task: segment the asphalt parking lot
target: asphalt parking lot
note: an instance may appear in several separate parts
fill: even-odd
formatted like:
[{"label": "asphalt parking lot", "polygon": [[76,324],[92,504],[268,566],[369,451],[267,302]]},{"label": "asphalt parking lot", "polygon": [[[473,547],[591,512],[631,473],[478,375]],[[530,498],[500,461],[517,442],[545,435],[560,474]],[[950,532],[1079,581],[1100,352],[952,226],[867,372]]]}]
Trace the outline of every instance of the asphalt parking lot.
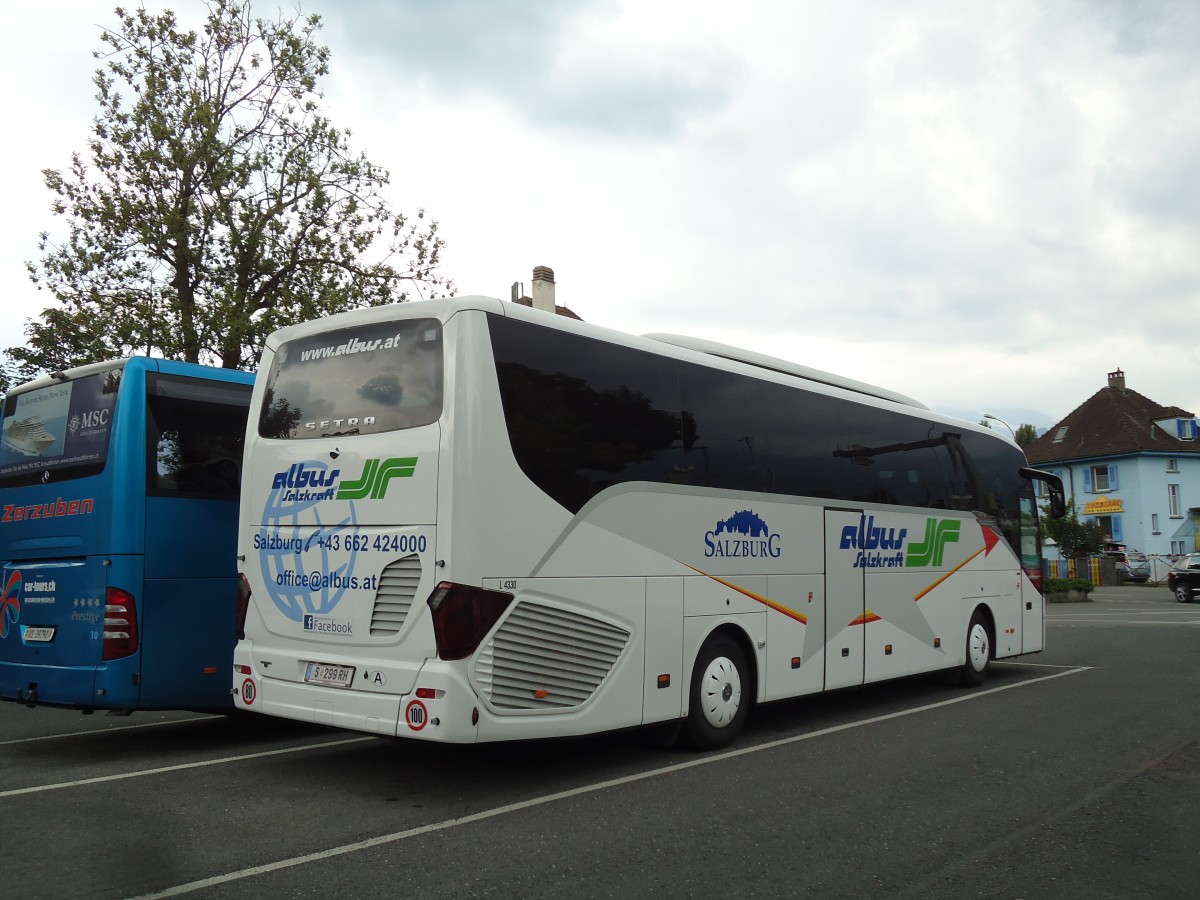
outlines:
[{"label": "asphalt parking lot", "polygon": [[1131,586],[1096,590],[1092,603],[1049,606],[1047,652],[994,666],[984,687],[968,691],[923,677],[755,709],[743,737],[727,752],[703,755],[661,749],[637,732],[574,741],[442,748],[262,719],[171,713],[116,718],[0,704],[0,838],[6,851],[6,897],[258,896],[451,897],[1115,897],[1192,898],[1200,873],[1195,831],[1200,821],[1200,606],[1177,604],[1165,588]]}]

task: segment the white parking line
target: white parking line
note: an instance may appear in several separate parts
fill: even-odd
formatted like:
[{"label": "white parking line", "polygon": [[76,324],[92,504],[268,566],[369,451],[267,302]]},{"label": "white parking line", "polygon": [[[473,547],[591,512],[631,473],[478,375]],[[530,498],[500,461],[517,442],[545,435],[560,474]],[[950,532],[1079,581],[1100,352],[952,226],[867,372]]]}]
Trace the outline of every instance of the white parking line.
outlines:
[{"label": "white parking line", "polygon": [[143,895],[133,900],[148,900],[176,896],[310,863],[332,858],[478,822],[571,798],[667,775],[816,738],[978,699],[997,693],[1089,671],[1093,667],[1076,667],[1037,678],[962,695],[948,700],[831,727],[736,750],[710,755],[669,766],[506,805],[465,816],[355,842],[326,850],[235,871],[170,887],[155,893]]},{"label": "white parking line", "polygon": [[1079,610],[1048,615],[1046,621],[1083,616],[1109,617],[1124,616],[1161,616],[1184,615],[1197,615],[1197,610],[1185,608],[1154,609],[1140,610],[1131,609],[1119,610]]},{"label": "white parking line", "polygon": [[1124,625],[1146,627],[1162,627],[1195,626],[1200,625],[1200,620],[1150,621],[1134,619],[1105,619],[1089,617],[1077,617],[1048,622],[1049,625],[1062,626],[1066,627],[1084,624],[1091,624],[1109,626]]},{"label": "white parking line", "polygon": [[31,742],[51,740],[61,738],[71,738],[94,735],[104,735],[127,730],[142,729],[209,720],[214,721],[221,721],[221,716],[197,716],[160,722],[146,723],[64,733],[53,734],[24,738],[0,741],[0,746],[5,746]]},{"label": "white parking line", "polygon": [[[1019,659],[1012,660],[993,660],[991,665],[1029,667],[1033,667],[1064,670],[1067,669],[1078,669],[1078,666],[1026,662]],[[1096,667],[1086,667],[1090,669]]]},{"label": "white parking line", "polygon": [[1,791],[0,798],[39,793],[55,790],[122,780],[261,758],[374,740],[379,740],[374,736],[364,736],[336,740],[287,748],[162,767],[66,782]]}]

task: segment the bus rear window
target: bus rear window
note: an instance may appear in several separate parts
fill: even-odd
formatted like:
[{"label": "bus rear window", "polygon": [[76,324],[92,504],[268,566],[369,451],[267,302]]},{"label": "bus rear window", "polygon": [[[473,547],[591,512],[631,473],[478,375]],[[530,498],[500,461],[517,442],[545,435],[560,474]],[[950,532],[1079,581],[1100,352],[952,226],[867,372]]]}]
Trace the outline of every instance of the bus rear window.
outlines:
[{"label": "bus rear window", "polygon": [[0,435],[0,485],[11,487],[49,480],[60,481],[92,475],[104,470],[115,408],[123,371],[119,366],[75,379],[9,394],[5,400]]},{"label": "bus rear window", "polygon": [[415,319],[372,324],[328,332],[284,343],[276,353],[269,372],[259,418],[259,435],[268,438],[303,439],[346,435],[379,433],[420,426],[436,421],[441,414],[443,393],[442,325],[437,319]]}]

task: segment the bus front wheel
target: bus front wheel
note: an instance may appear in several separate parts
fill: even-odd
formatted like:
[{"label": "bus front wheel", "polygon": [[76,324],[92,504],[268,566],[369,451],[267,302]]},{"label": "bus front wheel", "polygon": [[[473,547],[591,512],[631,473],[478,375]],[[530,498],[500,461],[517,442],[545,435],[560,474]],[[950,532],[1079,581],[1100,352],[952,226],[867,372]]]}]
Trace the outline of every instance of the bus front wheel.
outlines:
[{"label": "bus front wheel", "polygon": [[982,684],[987,676],[992,654],[992,638],[987,618],[981,610],[976,610],[971,619],[966,638],[966,657],[960,672],[959,682],[964,686],[973,687]]},{"label": "bus front wheel", "polygon": [[710,636],[701,647],[692,673],[689,712],[684,724],[683,737],[687,744],[699,750],[711,750],[727,746],[736,736],[745,721],[750,701],[748,672],[744,653],[738,643],[729,635],[719,632]]}]

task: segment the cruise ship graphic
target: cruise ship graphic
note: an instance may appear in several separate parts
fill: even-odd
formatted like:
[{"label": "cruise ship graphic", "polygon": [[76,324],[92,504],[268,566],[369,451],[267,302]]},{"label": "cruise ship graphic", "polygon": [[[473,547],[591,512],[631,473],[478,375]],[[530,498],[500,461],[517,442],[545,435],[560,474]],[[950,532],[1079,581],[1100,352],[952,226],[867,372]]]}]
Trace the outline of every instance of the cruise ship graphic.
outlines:
[{"label": "cruise ship graphic", "polygon": [[46,452],[55,441],[56,437],[47,431],[41,418],[37,416],[33,416],[20,420],[14,421],[4,430],[3,439],[5,445],[21,453],[31,456],[39,456]]}]

